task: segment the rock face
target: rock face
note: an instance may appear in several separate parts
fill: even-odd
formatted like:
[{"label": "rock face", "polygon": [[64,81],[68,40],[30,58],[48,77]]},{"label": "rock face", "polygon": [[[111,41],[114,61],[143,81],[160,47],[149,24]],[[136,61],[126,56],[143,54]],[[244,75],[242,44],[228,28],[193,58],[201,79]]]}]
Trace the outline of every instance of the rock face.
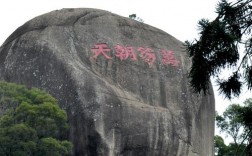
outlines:
[{"label": "rock face", "polygon": [[0,79],[46,90],[59,100],[60,106],[67,111],[70,125],[69,138],[74,144],[73,155],[80,156],[213,156],[214,115],[215,111],[213,92],[208,96],[193,94],[188,84],[187,73],[190,66],[190,61],[186,56],[182,43],[163,31],[145,24],[104,11],[93,9],[63,9],[48,13],[33,19],[17,29],[5,42],[0,49]]}]

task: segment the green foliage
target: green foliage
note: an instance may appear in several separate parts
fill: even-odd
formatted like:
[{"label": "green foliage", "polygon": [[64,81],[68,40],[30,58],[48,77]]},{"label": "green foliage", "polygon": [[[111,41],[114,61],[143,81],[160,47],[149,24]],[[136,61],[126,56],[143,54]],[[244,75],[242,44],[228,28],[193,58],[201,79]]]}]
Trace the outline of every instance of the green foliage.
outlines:
[{"label": "green foliage", "polygon": [[215,136],[214,136],[215,154],[217,156],[224,156],[225,155],[227,151],[227,147],[224,142],[223,138],[217,135]]},{"label": "green foliage", "polygon": [[72,144],[67,141],[64,141],[60,142],[57,140],[53,138],[49,137],[50,138],[45,138],[41,139],[41,142],[40,142],[38,151],[36,155],[41,156],[58,156],[67,155],[72,148]]},{"label": "green foliage", "polygon": [[248,146],[247,144],[246,150],[248,154],[248,155],[252,155],[252,99],[248,99],[244,102],[244,106],[241,112],[241,118],[242,124],[244,125],[244,129],[246,136],[244,137],[246,137],[248,141]]},{"label": "green foliage", "polygon": [[224,132],[229,136],[233,138],[234,143],[230,144],[227,146],[229,153],[232,153],[229,155],[244,155],[248,156],[252,155],[252,103],[252,99],[248,99],[244,102],[243,106],[237,104],[233,104],[228,107],[223,114],[224,115],[216,115],[216,122],[217,126],[221,129],[221,132]]},{"label": "green foliage", "polygon": [[[217,9],[218,17],[213,21],[209,21],[205,19],[199,21],[200,39],[193,42],[186,41],[185,42],[189,56],[192,58],[192,66],[189,74],[191,86],[193,87],[194,91],[200,93],[202,90],[205,94],[209,90],[210,78],[212,76],[217,78],[217,82],[219,86],[219,91],[225,95],[229,99],[240,94],[242,85],[246,83],[248,89],[252,89],[252,62],[250,58],[252,54],[252,39],[251,35],[252,23],[252,0],[236,0],[236,2],[228,3],[227,0],[223,0],[219,2]],[[228,68],[233,70],[233,74],[227,79],[221,79],[218,77],[223,69]],[[240,57],[239,52],[239,47],[243,45],[245,48],[244,55],[240,64],[237,63]]]},{"label": "green foliage", "polygon": [[14,124],[11,126],[6,127],[2,128],[1,126],[0,131],[0,155],[16,155],[25,156],[30,155],[36,151],[36,140],[38,139],[36,133],[36,131],[32,128],[24,124]]},{"label": "green foliage", "polygon": [[34,88],[29,90],[23,86],[18,85],[4,82],[0,82],[0,107],[4,108],[3,113],[0,119],[0,155],[8,155],[13,156],[17,155],[23,156],[21,155],[27,156],[31,155],[36,156],[44,155],[55,156],[59,156],[66,155],[70,153],[72,148],[72,144],[68,141],[62,140],[68,128],[67,120],[67,116],[65,111],[59,108],[57,104],[57,100],[45,92]]},{"label": "green foliage", "polygon": [[245,153],[246,145],[244,144],[237,144],[231,143],[227,146],[224,142],[223,138],[220,136],[216,135],[215,137],[214,135],[214,142],[215,156],[244,156],[247,154]]},{"label": "green foliage", "polygon": [[216,115],[216,122],[217,126],[221,129],[221,131],[226,133],[233,138],[235,144],[236,144],[240,143],[243,139],[244,133],[243,135],[242,131],[244,128],[242,121],[241,114],[243,107],[237,104],[232,104],[227,108],[223,114],[224,115]]},{"label": "green foliage", "polygon": [[215,156],[244,156],[247,154],[245,153],[246,145],[244,144],[237,144],[231,143],[227,146],[228,145],[225,145],[223,138],[217,135],[214,137],[215,151]]}]

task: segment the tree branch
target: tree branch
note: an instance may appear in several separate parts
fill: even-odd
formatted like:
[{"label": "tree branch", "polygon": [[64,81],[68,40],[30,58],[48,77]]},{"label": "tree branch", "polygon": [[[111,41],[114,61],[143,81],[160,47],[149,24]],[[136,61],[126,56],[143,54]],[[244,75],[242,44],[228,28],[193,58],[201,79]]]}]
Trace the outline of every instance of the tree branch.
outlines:
[{"label": "tree branch", "polygon": [[[236,154],[234,155],[237,155],[238,149],[240,149],[240,148],[249,135],[251,132],[251,130],[249,130],[249,133],[248,131],[247,136],[246,134],[243,140],[240,144],[240,146],[238,146],[238,148],[236,150]],[[244,154],[245,149],[243,152]]]}]

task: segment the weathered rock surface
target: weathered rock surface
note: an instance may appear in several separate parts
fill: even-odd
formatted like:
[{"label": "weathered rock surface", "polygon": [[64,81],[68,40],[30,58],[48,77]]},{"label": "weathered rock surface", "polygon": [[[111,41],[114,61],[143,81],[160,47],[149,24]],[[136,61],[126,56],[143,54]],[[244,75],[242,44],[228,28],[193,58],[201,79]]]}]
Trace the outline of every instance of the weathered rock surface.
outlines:
[{"label": "weathered rock surface", "polygon": [[[84,156],[213,156],[214,117],[215,109],[213,95],[207,96],[193,94],[188,84],[187,73],[190,66],[190,61],[186,56],[182,43],[163,31],[142,23],[101,10],[91,9],[62,9],[37,17],[26,23],[15,31],[0,48],[0,79],[40,88],[46,90],[58,99],[60,106],[67,111],[71,127],[69,136],[74,145],[73,155]],[[103,42],[103,49],[106,45],[110,48],[99,53],[94,47]],[[119,58],[117,46],[130,46]],[[159,50],[173,51],[163,62],[164,56]],[[153,50],[156,58],[153,62],[153,51],[143,51],[147,47]]]}]

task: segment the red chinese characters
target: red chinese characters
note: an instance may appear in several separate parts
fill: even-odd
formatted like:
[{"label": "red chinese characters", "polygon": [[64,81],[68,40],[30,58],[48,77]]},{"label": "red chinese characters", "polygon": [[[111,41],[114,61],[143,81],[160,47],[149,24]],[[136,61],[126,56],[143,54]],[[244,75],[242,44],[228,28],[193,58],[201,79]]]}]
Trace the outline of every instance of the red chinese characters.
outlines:
[{"label": "red chinese characters", "polygon": [[107,44],[103,43],[98,43],[100,44],[95,44],[93,48],[91,48],[91,49],[94,54],[93,58],[95,59],[101,54],[107,59],[112,59],[111,57],[107,55],[107,52],[110,52],[111,50],[108,46]]},{"label": "red chinese characters", "polygon": [[160,52],[162,56],[162,64],[165,65],[171,64],[172,66],[177,67],[178,67],[179,61],[178,62],[174,56],[174,52],[172,51],[160,50]]},{"label": "red chinese characters", "polygon": [[129,46],[124,46],[126,47],[119,45],[117,45],[114,47],[115,51],[115,56],[120,58],[120,60],[125,60],[129,58],[129,56],[132,60],[136,61],[137,59],[137,57],[134,51],[134,48]]},{"label": "red chinese characters", "polygon": [[137,61],[138,59],[138,57],[142,60],[150,65],[150,66],[155,64],[157,60],[157,58],[156,54],[161,54],[161,60],[160,60],[163,65],[166,66],[170,65],[174,67],[178,67],[179,63],[179,62],[175,57],[174,52],[170,50],[160,50],[159,53],[155,53],[155,52],[153,49],[145,47],[138,47],[137,49],[138,53],[136,54],[133,46],[124,46],[117,44],[117,45],[112,48],[114,48],[113,50],[109,48],[108,44],[104,43],[97,43],[99,44],[95,44],[94,47],[90,48],[93,53],[94,54],[92,58],[95,59],[100,55],[105,58],[111,60],[113,55],[121,60],[121,61],[130,59],[133,61]]},{"label": "red chinese characters", "polygon": [[139,55],[144,61],[150,65],[153,65],[154,64],[156,60],[156,56],[154,52],[151,48],[147,48],[139,47],[138,50],[140,53],[140,55]]}]

